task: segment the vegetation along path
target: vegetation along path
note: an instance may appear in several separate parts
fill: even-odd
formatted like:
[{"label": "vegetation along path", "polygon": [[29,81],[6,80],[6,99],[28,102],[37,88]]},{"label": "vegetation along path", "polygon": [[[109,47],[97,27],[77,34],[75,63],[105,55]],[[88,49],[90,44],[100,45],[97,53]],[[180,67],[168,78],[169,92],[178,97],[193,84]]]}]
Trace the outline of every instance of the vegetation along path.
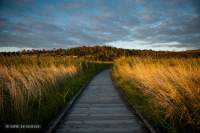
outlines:
[{"label": "vegetation along path", "polygon": [[92,80],[88,86],[81,95],[72,108],[69,113],[66,115],[58,126],[55,132],[58,133],[65,133],[63,132],[72,133],[94,133],[92,132],[99,133],[146,133],[148,132],[143,123],[138,118],[134,112],[131,112],[121,98],[119,93],[114,87],[112,83],[111,76],[111,70],[105,70],[99,74]]}]

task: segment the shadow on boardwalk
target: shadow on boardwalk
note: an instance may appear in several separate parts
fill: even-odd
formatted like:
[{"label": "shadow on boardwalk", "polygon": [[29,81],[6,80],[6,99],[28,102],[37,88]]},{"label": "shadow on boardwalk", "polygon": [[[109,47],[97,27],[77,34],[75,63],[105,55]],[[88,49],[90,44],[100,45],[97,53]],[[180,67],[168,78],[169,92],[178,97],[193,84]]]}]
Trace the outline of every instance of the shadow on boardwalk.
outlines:
[{"label": "shadow on boardwalk", "polygon": [[117,91],[112,84],[111,75],[111,70],[105,70],[99,74],[92,80],[88,86],[81,95],[72,108],[68,114],[66,115],[58,126],[55,132],[58,133],[115,133],[149,133],[145,127],[145,126],[135,114],[129,110],[126,105],[121,98]]}]

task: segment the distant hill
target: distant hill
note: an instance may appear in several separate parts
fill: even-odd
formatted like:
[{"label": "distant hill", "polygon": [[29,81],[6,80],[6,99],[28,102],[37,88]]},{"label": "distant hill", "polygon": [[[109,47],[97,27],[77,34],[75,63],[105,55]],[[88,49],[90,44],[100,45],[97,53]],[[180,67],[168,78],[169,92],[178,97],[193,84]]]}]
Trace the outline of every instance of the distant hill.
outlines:
[{"label": "distant hill", "polygon": [[166,51],[162,51],[144,50],[126,49],[113,47],[109,46],[92,46],[94,47],[88,46],[81,46],[83,47],[70,48],[66,49],[62,49],[44,50],[24,50],[20,52],[4,52],[0,53],[1,56],[9,56],[14,55],[18,56],[25,55],[30,55],[43,56],[47,55],[54,56],[68,56],[81,57],[92,60],[109,61],[111,61],[119,57],[124,56],[131,56],[148,57],[146,56],[155,57],[160,57],[165,58],[174,57],[181,58],[196,57],[200,57],[200,50],[191,50],[178,52]]}]

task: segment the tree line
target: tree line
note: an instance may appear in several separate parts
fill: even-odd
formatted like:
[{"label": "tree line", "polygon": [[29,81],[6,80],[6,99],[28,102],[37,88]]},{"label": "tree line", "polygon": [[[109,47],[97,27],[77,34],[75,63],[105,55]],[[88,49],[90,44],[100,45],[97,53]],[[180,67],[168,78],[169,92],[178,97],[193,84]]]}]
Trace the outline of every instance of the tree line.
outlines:
[{"label": "tree line", "polygon": [[161,51],[145,50],[127,49],[119,48],[108,46],[83,46],[81,47],[71,48],[65,49],[59,48],[61,49],[44,50],[46,49],[40,50],[26,50],[15,52],[2,52],[1,51],[0,56],[21,56],[26,55],[45,56],[45,55],[52,56],[67,56],[80,57],[91,60],[100,61],[113,61],[113,60],[122,56],[127,56],[146,57],[166,58],[174,57],[177,58],[188,58],[192,57],[195,58],[200,57],[200,50],[192,50],[176,52],[174,51]]}]

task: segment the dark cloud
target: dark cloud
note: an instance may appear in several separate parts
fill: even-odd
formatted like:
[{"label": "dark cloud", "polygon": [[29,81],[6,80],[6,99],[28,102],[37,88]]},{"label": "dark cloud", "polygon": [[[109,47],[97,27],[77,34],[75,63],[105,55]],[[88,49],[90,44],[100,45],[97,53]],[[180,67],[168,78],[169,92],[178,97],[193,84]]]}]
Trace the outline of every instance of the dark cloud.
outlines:
[{"label": "dark cloud", "polygon": [[[67,47],[84,45],[103,44],[107,44],[114,41],[115,46],[120,45],[121,42],[129,42],[126,44],[133,48],[141,45],[154,48],[157,47],[168,47],[172,46],[178,49],[181,48],[200,48],[200,27],[200,0],[170,0],[166,1],[154,0],[109,0],[111,1],[103,0],[84,0],[62,1],[50,0],[46,1],[24,0],[0,0],[0,47],[23,47],[40,48]],[[131,44],[131,42],[138,42],[138,44]]]}]

